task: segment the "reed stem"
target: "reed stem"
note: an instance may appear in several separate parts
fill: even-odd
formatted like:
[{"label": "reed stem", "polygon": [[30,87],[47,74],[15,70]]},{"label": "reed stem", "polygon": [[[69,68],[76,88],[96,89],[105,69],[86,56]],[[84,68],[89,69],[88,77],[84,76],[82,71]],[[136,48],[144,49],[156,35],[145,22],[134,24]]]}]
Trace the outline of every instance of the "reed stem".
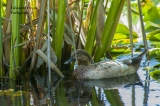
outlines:
[{"label": "reed stem", "polygon": [[129,29],[130,41],[131,55],[133,58],[133,41],[132,28],[132,16],[131,11],[132,13],[131,8],[131,1],[129,0],[127,0],[128,12],[128,23]]},{"label": "reed stem", "polygon": [[55,45],[54,49],[58,60],[58,66],[60,66],[61,62],[62,47],[63,45],[62,46],[63,42],[63,38],[64,30],[65,16],[65,8],[66,10],[65,0],[59,0],[58,3],[58,13],[56,25],[56,34],[54,40]]},{"label": "reed stem", "polygon": [[91,17],[90,27],[88,31],[86,43],[85,48],[86,52],[87,50],[90,55],[91,55],[93,51],[95,42],[95,38],[97,23],[97,11],[100,0],[98,0],[96,3],[96,7],[93,9],[93,13]]},{"label": "reed stem", "polygon": [[[3,65],[3,46],[2,43],[3,45],[2,38],[2,22],[1,13],[1,9],[0,11],[0,76],[4,75],[3,74],[3,67],[2,69]],[[2,1],[0,1],[0,10],[2,7]]]},{"label": "reed stem", "polygon": [[[12,49],[10,53],[10,68],[9,77],[14,79],[15,81],[16,77],[16,72],[15,70],[17,66],[18,68],[19,64],[19,47],[15,48],[14,47],[13,49],[14,45],[18,45],[20,41],[19,30],[20,26],[19,25],[19,14],[15,13],[20,11],[18,10],[20,9],[12,9],[11,16],[12,14],[12,29],[11,44],[11,49]],[[18,2],[20,0],[13,0],[12,2],[12,6],[15,7],[19,7]]]}]

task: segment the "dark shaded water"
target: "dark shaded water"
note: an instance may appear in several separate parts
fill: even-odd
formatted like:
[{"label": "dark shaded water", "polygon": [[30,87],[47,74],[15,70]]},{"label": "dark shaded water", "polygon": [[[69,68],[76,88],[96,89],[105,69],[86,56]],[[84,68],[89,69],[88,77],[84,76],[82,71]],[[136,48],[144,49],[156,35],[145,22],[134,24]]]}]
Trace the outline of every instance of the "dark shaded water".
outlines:
[{"label": "dark shaded water", "polygon": [[35,77],[23,80],[24,81],[17,82],[19,81],[16,82],[12,80],[1,78],[0,93],[0,106],[49,106],[47,105],[56,106],[99,106],[97,105],[104,106],[156,106],[160,106],[160,83],[157,82],[149,78],[145,71],[140,68],[137,74],[133,74],[128,76],[116,78],[100,80],[75,81],[73,81],[69,74],[63,79],[59,79],[54,75],[56,74],[52,73],[52,82],[51,89],[48,89],[48,79],[47,75],[43,74],[42,75],[38,74]]}]

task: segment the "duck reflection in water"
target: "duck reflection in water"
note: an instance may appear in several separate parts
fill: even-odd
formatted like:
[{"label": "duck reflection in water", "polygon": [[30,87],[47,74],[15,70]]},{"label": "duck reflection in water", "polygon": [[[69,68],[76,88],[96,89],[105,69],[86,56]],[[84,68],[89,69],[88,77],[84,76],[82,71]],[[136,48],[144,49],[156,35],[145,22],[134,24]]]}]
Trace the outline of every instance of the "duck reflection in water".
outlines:
[{"label": "duck reflection in water", "polygon": [[[95,80],[78,80],[74,81],[74,87],[71,87],[74,89],[66,91],[66,95],[68,95],[67,99],[68,98],[71,104],[78,105],[78,104],[83,106],[89,103],[89,101],[92,101],[95,96],[96,96],[98,104],[104,105],[104,100],[101,100],[101,94],[105,95],[104,94],[104,91],[102,94],[101,90],[103,90],[109,92],[118,92],[118,89],[126,87],[127,88],[135,85],[142,86],[144,85],[140,82],[140,79],[137,73],[136,73],[134,74],[133,74],[125,76],[115,78],[111,78]],[[120,98],[120,94],[118,93],[115,95],[119,96]],[[95,87],[99,88],[95,90]],[[117,98],[112,97],[116,100]],[[73,95],[70,95],[71,94]]]}]

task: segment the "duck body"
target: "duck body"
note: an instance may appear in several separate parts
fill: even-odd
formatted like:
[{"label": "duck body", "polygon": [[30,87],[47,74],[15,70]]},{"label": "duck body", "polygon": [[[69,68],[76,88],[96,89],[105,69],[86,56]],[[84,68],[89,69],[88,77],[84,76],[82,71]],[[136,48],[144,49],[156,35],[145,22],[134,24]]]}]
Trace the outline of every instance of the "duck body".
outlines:
[{"label": "duck body", "polygon": [[[98,79],[111,78],[123,76],[129,75],[135,73],[138,69],[143,56],[144,55],[146,51],[145,51],[136,57],[133,58],[120,61],[116,61],[112,60],[99,62],[94,64],[92,58],[88,55],[84,55],[89,53],[81,49],[79,49],[76,51],[77,55],[78,64],[79,64],[75,70],[73,72],[73,77],[77,79]],[[66,64],[70,62],[75,60],[75,53],[73,53],[73,54],[69,60],[64,63]]]},{"label": "duck body", "polygon": [[99,79],[110,78],[123,76],[135,73],[136,71],[137,70],[133,67],[135,66],[123,64],[122,62],[114,61],[109,61],[107,62],[103,62],[99,64],[99,63],[94,64],[90,66],[78,66],[73,72],[73,77],[79,79]]}]

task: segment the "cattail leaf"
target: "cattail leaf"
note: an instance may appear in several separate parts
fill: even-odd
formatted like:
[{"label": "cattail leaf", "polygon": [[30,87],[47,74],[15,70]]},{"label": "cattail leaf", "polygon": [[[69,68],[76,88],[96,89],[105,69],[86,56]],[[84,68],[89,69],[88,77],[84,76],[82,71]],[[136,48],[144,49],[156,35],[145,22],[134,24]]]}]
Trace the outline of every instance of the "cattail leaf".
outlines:
[{"label": "cattail leaf", "polygon": [[97,12],[98,10],[97,15],[97,30],[96,39],[97,45],[100,45],[100,42],[102,41],[100,41],[102,34],[105,24],[105,12],[103,2],[103,0],[100,0],[98,7],[98,8]]},{"label": "cattail leaf", "polygon": [[89,26],[91,18],[91,14],[93,9],[93,2],[94,1],[90,0],[88,5],[87,10],[86,18],[84,22],[84,26],[86,31],[88,31]]},{"label": "cattail leaf", "polygon": [[68,24],[64,24],[64,28],[65,26],[64,31],[64,40],[69,44],[73,45],[73,42],[72,35],[75,37],[76,36],[67,25]]}]

